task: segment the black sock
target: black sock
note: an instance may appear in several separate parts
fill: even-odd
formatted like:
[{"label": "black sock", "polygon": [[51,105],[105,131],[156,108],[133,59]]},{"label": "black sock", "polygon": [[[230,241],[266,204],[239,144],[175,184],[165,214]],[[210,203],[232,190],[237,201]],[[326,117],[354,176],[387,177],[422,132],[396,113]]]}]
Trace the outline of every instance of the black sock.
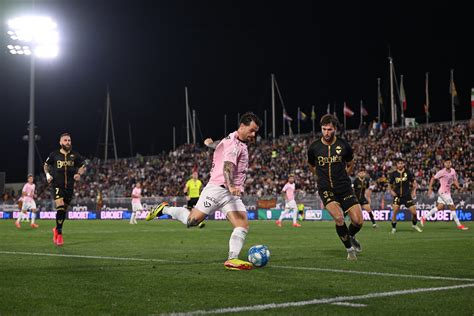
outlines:
[{"label": "black sock", "polygon": [[412,221],[413,225],[416,225],[417,223],[417,218],[416,214],[414,215],[412,215]]},{"label": "black sock", "polygon": [[57,209],[56,218],[56,230],[58,234],[62,234],[62,229],[63,223],[66,217],[65,206],[59,206],[55,209]]},{"label": "black sock", "polygon": [[369,212],[369,216],[372,223],[372,224],[376,224],[376,221],[375,223],[373,212]]},{"label": "black sock", "polygon": [[336,231],[340,238],[346,248],[350,248],[351,246],[349,231],[345,223],[341,226],[336,225]]},{"label": "black sock", "polygon": [[353,237],[360,231],[361,227],[361,226],[353,224],[352,222],[349,226],[349,232],[352,237]]},{"label": "black sock", "polygon": [[396,229],[397,222],[392,222],[392,228]]}]

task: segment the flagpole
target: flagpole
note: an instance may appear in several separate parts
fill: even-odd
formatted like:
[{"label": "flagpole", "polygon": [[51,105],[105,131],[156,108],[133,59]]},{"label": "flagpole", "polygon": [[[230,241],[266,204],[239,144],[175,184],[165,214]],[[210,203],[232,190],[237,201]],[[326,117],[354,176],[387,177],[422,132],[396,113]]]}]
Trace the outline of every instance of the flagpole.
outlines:
[{"label": "flagpole", "polygon": [[275,142],[276,134],[276,127],[275,108],[275,100],[274,81],[274,74],[271,74],[271,94],[272,114],[272,140],[273,144]]},{"label": "flagpole", "polygon": [[328,103],[327,110],[327,114],[330,114],[330,103]]},{"label": "flagpole", "polygon": [[190,123],[189,118],[190,116],[189,111],[188,98],[188,94],[187,87],[185,87],[185,97],[186,115],[186,126],[187,144],[190,144],[190,132],[189,127]]},{"label": "flagpole", "polygon": [[362,110],[363,102],[361,99],[360,104],[360,125],[362,125],[363,121],[363,115]]},{"label": "flagpole", "polygon": [[[286,135],[286,125],[285,118],[286,117],[282,116],[283,120],[283,135]],[[283,111],[284,115],[286,112],[286,111],[284,108]]]},{"label": "flagpole", "polygon": [[381,78],[377,78],[377,82],[378,90],[377,88],[378,94],[377,102],[378,106],[378,124],[382,123],[381,122],[381,108],[380,99],[381,95],[380,90],[380,84]]},{"label": "flagpole", "polygon": [[425,107],[426,120],[426,124],[429,124],[429,74],[427,71],[425,77],[426,77],[425,82],[425,103],[426,109]]},{"label": "flagpole", "polygon": [[311,119],[312,117],[312,133],[314,136],[315,132],[315,119],[314,104],[312,107]]},{"label": "flagpole", "polygon": [[403,95],[400,93],[399,98],[400,96],[401,114],[401,126],[404,127],[405,125],[405,116],[404,112],[405,112],[404,106],[404,102],[403,98],[407,99],[406,98],[403,84],[403,80],[404,76],[402,75],[401,74],[400,88],[401,92],[403,92]]},{"label": "flagpole", "polygon": [[391,122],[392,128],[394,127],[395,123],[395,107],[394,100],[393,81],[393,60],[391,56],[389,56],[390,68],[390,85],[391,103]]},{"label": "flagpole", "polygon": [[224,114],[224,137],[228,136],[227,135],[227,116],[228,115]]},{"label": "flagpole", "polygon": [[346,116],[344,112],[343,115],[344,120],[343,118],[344,126],[344,134],[346,131]]},{"label": "flagpole", "polygon": [[298,107],[297,120],[297,130],[299,136],[300,134],[300,114],[301,116],[300,111],[300,107]]},{"label": "flagpole", "polygon": [[451,95],[451,99],[452,117],[452,125],[456,124],[455,123],[455,114],[454,97],[454,69],[451,69],[451,84],[450,89]]}]

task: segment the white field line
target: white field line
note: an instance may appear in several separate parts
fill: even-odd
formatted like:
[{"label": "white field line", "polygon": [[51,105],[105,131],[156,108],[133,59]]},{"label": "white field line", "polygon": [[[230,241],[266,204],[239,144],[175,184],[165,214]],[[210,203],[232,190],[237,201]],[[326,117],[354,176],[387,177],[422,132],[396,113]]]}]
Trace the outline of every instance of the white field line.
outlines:
[{"label": "white field line", "polygon": [[[315,271],[354,274],[388,277],[399,277],[417,279],[438,280],[457,281],[474,282],[474,279],[470,278],[463,278],[439,276],[416,275],[404,274],[399,274],[379,272],[348,270],[323,268],[311,267],[284,266],[274,265],[270,265],[266,267],[269,268]],[[107,260],[128,261],[149,262],[172,263],[202,264],[202,262],[183,261],[175,260],[158,259],[148,258],[113,257],[107,256],[76,255],[70,254],[35,253],[28,252],[0,251],[0,254],[13,255],[41,256],[52,257],[81,258],[88,259]],[[222,264],[220,263],[215,263],[209,262],[209,264]]]},{"label": "white field line", "polygon": [[353,296],[334,297],[332,298],[316,299],[304,301],[289,302],[283,303],[275,303],[247,306],[225,308],[210,310],[200,310],[189,312],[179,313],[163,314],[161,315],[178,316],[189,316],[198,315],[219,314],[228,313],[251,312],[292,307],[298,307],[310,305],[326,304],[330,304],[349,301],[370,299],[377,298],[411,294],[423,292],[431,292],[451,290],[474,287],[474,283],[466,284],[442,287],[420,288],[405,290],[401,290],[386,292],[379,292]]},{"label": "white field line", "polygon": [[474,279],[470,278],[460,278],[454,277],[436,276],[418,275],[404,274],[400,274],[379,272],[359,271],[352,270],[334,269],[325,268],[309,267],[296,267],[290,266],[268,265],[269,268],[287,269],[294,270],[302,270],[313,271],[328,272],[343,273],[354,274],[369,275],[389,277],[398,277],[418,279],[440,280],[459,281],[474,282]]},{"label": "white field line", "polygon": [[344,306],[353,307],[365,307],[368,305],[364,304],[355,303],[343,302],[338,302],[330,304],[333,305]]}]

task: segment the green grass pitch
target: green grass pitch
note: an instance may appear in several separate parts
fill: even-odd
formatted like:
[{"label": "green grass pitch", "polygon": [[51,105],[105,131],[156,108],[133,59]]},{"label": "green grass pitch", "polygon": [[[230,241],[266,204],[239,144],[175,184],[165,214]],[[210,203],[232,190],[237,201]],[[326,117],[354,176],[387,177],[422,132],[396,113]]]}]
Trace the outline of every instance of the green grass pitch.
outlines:
[{"label": "green grass pitch", "polygon": [[379,229],[373,229],[368,221],[358,236],[363,248],[356,262],[347,262],[345,251],[337,236],[332,222],[303,222],[302,228],[293,228],[288,221],[280,229],[271,221],[253,221],[241,257],[245,258],[249,247],[256,244],[266,244],[272,253],[268,266],[250,271],[228,271],[222,266],[226,258],[231,227],[227,221],[208,221],[205,229],[187,229],[178,222],[168,220],[147,222],[131,225],[126,221],[66,221],[64,227],[65,246],[57,247],[52,244],[53,221],[38,221],[39,229],[33,229],[24,223],[19,230],[11,220],[0,221],[0,315],[98,314],[103,315],[131,314],[138,315],[181,313],[227,313],[251,315],[348,315],[417,315],[422,314],[451,315],[474,315],[474,226],[468,231],[457,230],[454,223],[427,223],[422,234],[412,231],[410,222],[399,222],[396,235],[390,234],[390,223],[379,223]]}]

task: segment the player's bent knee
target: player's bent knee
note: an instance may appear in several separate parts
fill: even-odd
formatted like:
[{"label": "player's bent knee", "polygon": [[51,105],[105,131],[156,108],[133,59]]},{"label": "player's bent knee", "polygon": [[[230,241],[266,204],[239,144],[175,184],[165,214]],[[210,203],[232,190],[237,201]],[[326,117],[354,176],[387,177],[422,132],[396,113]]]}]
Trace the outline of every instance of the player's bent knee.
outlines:
[{"label": "player's bent knee", "polygon": [[344,217],[341,216],[340,218],[339,216],[335,218],[336,225],[341,226],[343,225],[345,221],[344,222]]}]

